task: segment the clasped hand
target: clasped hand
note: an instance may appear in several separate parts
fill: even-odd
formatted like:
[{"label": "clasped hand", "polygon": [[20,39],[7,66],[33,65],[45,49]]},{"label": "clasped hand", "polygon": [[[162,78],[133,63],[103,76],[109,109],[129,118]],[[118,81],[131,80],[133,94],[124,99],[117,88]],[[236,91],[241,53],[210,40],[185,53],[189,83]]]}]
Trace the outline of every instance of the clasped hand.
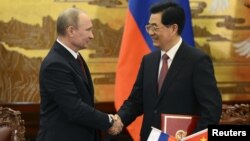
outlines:
[{"label": "clasped hand", "polygon": [[114,121],[113,126],[108,129],[108,133],[112,135],[116,135],[120,133],[122,130],[124,125],[123,124],[120,117],[118,116],[120,115],[115,114],[117,115],[110,115],[113,119]]}]

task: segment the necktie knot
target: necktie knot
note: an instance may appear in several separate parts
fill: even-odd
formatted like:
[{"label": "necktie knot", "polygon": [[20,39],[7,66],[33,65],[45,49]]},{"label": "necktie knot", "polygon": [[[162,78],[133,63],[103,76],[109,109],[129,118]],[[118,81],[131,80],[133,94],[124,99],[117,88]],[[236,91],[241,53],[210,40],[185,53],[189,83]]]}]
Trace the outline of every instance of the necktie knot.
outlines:
[{"label": "necktie knot", "polygon": [[77,61],[81,64],[79,65],[83,65],[83,63],[81,59],[80,55],[77,55]]},{"label": "necktie knot", "polygon": [[78,55],[76,59],[77,61],[80,65],[83,70],[85,69],[84,66],[83,60],[82,60],[80,55]]},{"label": "necktie knot", "polygon": [[167,54],[163,54],[165,55],[162,55],[162,60],[166,63],[168,61],[169,57]]}]

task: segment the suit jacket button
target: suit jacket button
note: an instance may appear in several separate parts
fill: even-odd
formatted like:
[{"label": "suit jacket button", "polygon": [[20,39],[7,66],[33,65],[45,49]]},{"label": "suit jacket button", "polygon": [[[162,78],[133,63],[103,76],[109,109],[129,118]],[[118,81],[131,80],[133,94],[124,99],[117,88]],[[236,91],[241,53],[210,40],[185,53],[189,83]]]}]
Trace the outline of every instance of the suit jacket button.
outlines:
[{"label": "suit jacket button", "polygon": [[156,115],[158,111],[156,110],[154,110],[154,112]]}]

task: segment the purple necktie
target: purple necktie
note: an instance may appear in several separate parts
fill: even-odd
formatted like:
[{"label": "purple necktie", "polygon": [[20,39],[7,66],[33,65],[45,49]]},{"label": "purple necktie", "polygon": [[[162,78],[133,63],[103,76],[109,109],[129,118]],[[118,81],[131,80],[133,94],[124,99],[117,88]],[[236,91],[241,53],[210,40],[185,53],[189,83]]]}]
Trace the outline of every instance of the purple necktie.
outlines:
[{"label": "purple necktie", "polygon": [[168,70],[168,62],[169,56],[168,58],[167,54],[164,54],[161,59],[162,59],[162,67],[160,73],[160,75],[158,81],[158,93],[160,93],[162,86]]}]

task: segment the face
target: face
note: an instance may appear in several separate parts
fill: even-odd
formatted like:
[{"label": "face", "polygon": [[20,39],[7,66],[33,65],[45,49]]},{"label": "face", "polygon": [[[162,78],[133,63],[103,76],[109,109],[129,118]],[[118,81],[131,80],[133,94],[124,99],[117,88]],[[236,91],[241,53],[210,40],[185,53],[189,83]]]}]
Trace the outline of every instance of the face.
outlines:
[{"label": "face", "polygon": [[73,47],[77,50],[83,49],[87,48],[87,46],[89,43],[94,37],[92,32],[92,28],[93,26],[90,17],[84,13],[80,13],[79,17],[78,26],[79,27],[72,27],[71,34],[71,43]]},{"label": "face", "polygon": [[166,26],[161,23],[161,18],[162,14],[161,13],[157,13],[155,14],[151,14],[148,25],[146,27],[148,34],[151,36],[153,43],[154,46],[159,48],[163,50],[168,50],[171,46],[171,42],[173,42],[175,33],[174,28],[173,29],[172,25]]}]

